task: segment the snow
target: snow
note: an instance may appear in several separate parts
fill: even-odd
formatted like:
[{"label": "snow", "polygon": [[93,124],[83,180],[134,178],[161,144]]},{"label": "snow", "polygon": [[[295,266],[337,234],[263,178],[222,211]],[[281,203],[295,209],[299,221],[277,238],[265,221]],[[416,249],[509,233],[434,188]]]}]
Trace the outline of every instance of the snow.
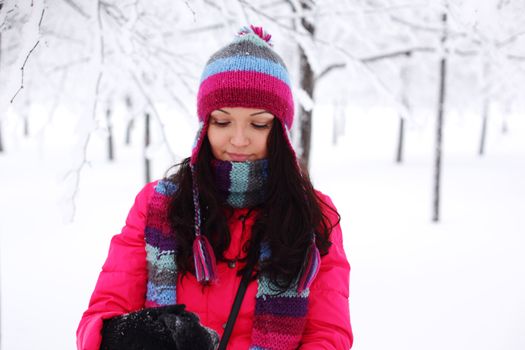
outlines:
[{"label": "snow", "polygon": [[396,120],[383,113],[369,116],[365,123],[363,115],[348,115],[346,143],[328,155],[322,148],[314,149],[314,179],[317,185],[331,195],[341,213],[347,254],[352,265],[350,299],[352,324],[354,328],[356,349],[523,349],[525,345],[525,284],[520,276],[525,273],[524,238],[525,153],[524,122],[513,115],[513,134],[502,137],[495,132],[489,135],[489,154],[483,158],[475,157],[480,119],[458,123],[450,120],[446,129],[442,198],[442,221],[438,224],[431,223],[432,136],[431,129],[409,132],[407,136],[406,162],[402,165],[394,165],[395,128]]},{"label": "snow", "polygon": [[[6,151],[0,157],[0,349],[75,349],[75,330],[90,297],[113,235],[120,231],[135,195],[144,184],[143,156],[151,160],[153,178],[161,178],[172,164],[190,153],[197,125],[195,95],[202,68],[210,54],[248,22],[265,27],[290,70],[296,102],[314,111],[311,177],[316,187],[332,197],[341,214],[346,251],[352,266],[350,303],[356,350],[419,349],[525,349],[525,256],[525,128],[523,88],[523,2],[506,0],[416,1],[319,1],[307,18],[315,24],[316,41],[304,35],[300,20],[286,1],[270,5],[226,0],[215,2],[106,2],[78,6],[63,2],[7,0],[0,14],[2,38],[0,80],[0,131]],[[440,223],[431,223],[435,111],[439,72],[441,13],[448,8],[449,46]],[[297,43],[301,43],[314,71],[319,73],[332,64],[347,65],[318,79],[312,99],[299,87]],[[404,164],[394,164],[399,113],[406,117]],[[365,64],[355,58],[381,55],[415,47],[437,49]],[[485,100],[490,103],[486,155],[478,157],[482,107]],[[111,108],[116,162],[106,160],[106,108]],[[151,145],[144,150],[144,113],[151,114]],[[132,146],[124,146],[125,125],[133,117]],[[23,90],[9,103],[21,84],[21,67],[25,61]],[[28,120],[30,138],[21,137],[24,119]],[[508,134],[501,133],[503,121],[508,125]],[[297,123],[291,133],[297,142]],[[423,30],[417,27],[436,28],[438,32]],[[126,95],[133,105],[123,105]]]},{"label": "snow", "polygon": [[[398,121],[393,111],[382,109],[367,110],[347,109],[346,134],[332,147],[332,107],[322,106],[315,110],[311,176],[317,188],[330,195],[341,213],[346,252],[352,266],[350,298],[351,316],[357,350],[412,349],[482,350],[487,349],[522,350],[525,346],[525,236],[525,120],[519,115],[508,115],[509,134],[501,135],[497,126],[502,117],[494,116],[489,122],[487,153],[483,158],[476,155],[480,122],[479,118],[451,116],[446,124],[441,223],[431,223],[433,122],[419,125],[408,122],[404,165],[393,163]],[[12,137],[6,140],[7,153],[0,154],[0,205],[1,321],[2,349],[75,349],[75,332],[107,253],[111,236],[119,232],[135,196],[143,184],[140,144],[124,148],[122,138],[116,137],[116,161],[113,165],[105,160],[103,137],[92,137],[87,164],[82,170],[73,224],[63,222],[72,209],[68,200],[71,184],[63,183],[64,171],[74,163],[66,156],[71,139],[64,122],[57,121],[42,132],[42,137],[14,142]],[[169,161],[158,158],[153,175],[159,178],[170,165]],[[188,137],[172,148],[190,150],[192,137]],[[133,137],[139,141],[143,130],[137,126]]]}]

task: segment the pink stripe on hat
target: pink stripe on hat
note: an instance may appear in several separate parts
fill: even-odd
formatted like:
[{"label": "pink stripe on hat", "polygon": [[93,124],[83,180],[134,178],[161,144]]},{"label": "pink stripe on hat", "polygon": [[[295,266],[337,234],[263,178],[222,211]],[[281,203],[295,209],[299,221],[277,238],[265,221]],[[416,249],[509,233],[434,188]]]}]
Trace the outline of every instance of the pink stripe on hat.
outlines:
[{"label": "pink stripe on hat", "polygon": [[230,71],[212,75],[201,83],[198,96],[198,115],[200,121],[205,121],[212,111],[224,107],[246,107],[266,109],[278,118],[282,120],[290,130],[293,120],[294,107],[293,98],[289,86],[281,80],[269,75],[263,73],[251,71]]}]

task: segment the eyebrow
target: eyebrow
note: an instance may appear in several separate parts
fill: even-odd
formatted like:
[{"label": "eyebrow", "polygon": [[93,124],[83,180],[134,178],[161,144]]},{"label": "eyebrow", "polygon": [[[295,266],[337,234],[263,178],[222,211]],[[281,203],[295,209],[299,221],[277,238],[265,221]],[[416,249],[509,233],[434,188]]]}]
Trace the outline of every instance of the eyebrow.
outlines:
[{"label": "eyebrow", "polygon": [[[265,110],[263,111],[258,112],[251,114],[249,115],[252,116],[253,116],[266,113],[271,114],[271,113]],[[218,109],[218,111],[220,111],[226,114],[230,115],[231,114],[226,111],[221,109]]]},{"label": "eyebrow", "polygon": [[251,114],[249,115],[252,116],[253,116],[266,113],[271,114],[271,113],[265,110],[263,111],[258,112]]}]

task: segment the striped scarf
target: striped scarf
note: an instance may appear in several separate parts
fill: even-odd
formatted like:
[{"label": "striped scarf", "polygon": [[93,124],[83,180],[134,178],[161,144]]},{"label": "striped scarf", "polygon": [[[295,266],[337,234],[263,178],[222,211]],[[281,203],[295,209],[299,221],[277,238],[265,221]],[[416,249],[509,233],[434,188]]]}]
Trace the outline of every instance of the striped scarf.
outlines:
[{"label": "striped scarf", "polygon": [[244,208],[256,206],[264,201],[265,195],[266,184],[268,177],[268,160],[264,159],[253,161],[239,162],[223,161],[214,159],[211,163],[217,190],[219,195],[225,203],[234,208]]},{"label": "striped scarf", "polygon": [[[298,293],[296,285],[283,292],[273,284],[267,276],[261,275],[258,279],[258,286],[252,335],[251,350],[267,350],[296,349],[299,345],[306,320],[308,304],[309,289],[307,288]],[[168,207],[171,196],[178,186],[168,180],[160,180],[155,187],[155,191],[148,205],[148,211],[145,232],[148,272],[147,292],[145,306],[154,307],[173,304],[177,303],[176,290],[177,273],[175,251],[175,239],[168,220]],[[270,253],[268,247],[263,245],[260,256],[261,261],[270,258]]]}]

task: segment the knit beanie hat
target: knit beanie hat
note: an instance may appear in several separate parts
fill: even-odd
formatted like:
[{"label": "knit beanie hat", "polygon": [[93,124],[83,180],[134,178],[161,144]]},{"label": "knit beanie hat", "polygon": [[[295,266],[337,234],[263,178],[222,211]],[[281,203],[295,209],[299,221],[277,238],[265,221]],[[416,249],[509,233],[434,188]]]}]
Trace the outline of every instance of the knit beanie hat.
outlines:
[{"label": "knit beanie hat", "polygon": [[294,116],[294,104],[288,72],[284,63],[280,56],[272,49],[271,36],[260,27],[251,26],[242,28],[232,42],[213,54],[208,61],[202,74],[197,99],[197,110],[199,121],[199,129],[192,152],[191,164],[195,164],[204,138],[206,134],[209,120],[209,116],[212,111],[225,107],[235,107],[258,108],[266,110],[275,116],[282,124],[286,140],[293,151],[289,135]]},{"label": "knit beanie hat", "polygon": [[[295,155],[290,139],[289,131],[292,126],[294,115],[294,105],[289,76],[285,64],[279,55],[272,49],[271,36],[260,27],[242,27],[232,42],[213,54],[207,62],[201,77],[197,100],[199,127],[194,144],[190,162],[193,180],[193,199],[195,210],[195,231],[196,237],[193,247],[196,277],[199,282],[213,282],[216,278],[215,258],[211,246],[201,231],[201,220],[198,188],[195,174],[197,161],[203,140],[206,136],[211,112],[224,107],[234,107],[257,108],[266,110],[275,116],[282,126],[284,137],[291,151]],[[317,272],[319,265],[319,254],[313,238],[313,243],[310,249],[312,257],[307,259],[306,270],[301,278],[303,289],[309,285]]]}]

